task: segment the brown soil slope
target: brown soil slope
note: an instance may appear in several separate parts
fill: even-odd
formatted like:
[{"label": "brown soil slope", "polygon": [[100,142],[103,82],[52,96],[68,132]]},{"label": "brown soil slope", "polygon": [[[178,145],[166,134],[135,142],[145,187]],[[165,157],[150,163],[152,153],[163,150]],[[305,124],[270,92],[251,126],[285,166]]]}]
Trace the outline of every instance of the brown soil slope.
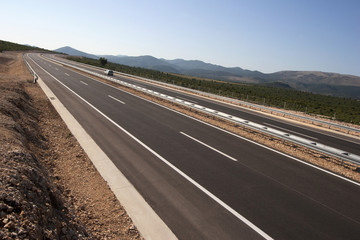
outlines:
[{"label": "brown soil slope", "polygon": [[0,53],[0,227],[0,239],[140,239],[141,237],[124,210],[74,138],[51,105],[38,85],[32,83],[32,77],[23,62],[21,53],[13,52],[9,53]]}]

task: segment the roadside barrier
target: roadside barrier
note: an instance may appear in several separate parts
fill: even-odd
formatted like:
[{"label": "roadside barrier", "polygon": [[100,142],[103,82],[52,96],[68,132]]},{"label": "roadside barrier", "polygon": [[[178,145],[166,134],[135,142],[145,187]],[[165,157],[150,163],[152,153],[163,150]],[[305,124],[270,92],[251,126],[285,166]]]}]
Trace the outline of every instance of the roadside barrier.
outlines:
[{"label": "roadside barrier", "polygon": [[[333,126],[335,128],[341,129],[345,132],[349,133],[350,132],[360,133],[360,129],[348,126],[346,126],[332,122],[314,118],[315,117],[301,115],[294,113],[292,113],[278,109],[268,107],[253,103],[251,103],[237,99],[222,96],[214,94],[188,88],[168,83],[158,81],[150,79],[132,75],[120,72],[114,71],[114,73],[128,77],[138,79],[144,81],[151,82],[158,85],[161,85],[189,92],[215,99],[244,106],[249,108],[258,109],[265,112],[276,113],[283,116],[290,116],[294,118],[301,119],[308,122],[319,125],[321,124],[327,126],[330,130]],[[105,69],[99,67],[91,66],[90,67],[104,71]],[[88,65],[76,62],[77,66],[78,65],[90,66]],[[57,60],[48,58],[50,60]]]},{"label": "roadside barrier", "polygon": [[120,80],[101,74],[84,69],[74,65],[55,60],[56,59],[50,59],[48,60],[53,61],[87,73],[119,84],[128,87],[172,102],[178,104],[221,118],[230,121],[234,123],[260,132],[266,134],[279,138],[284,142],[288,141],[317,151],[340,159],[343,161],[347,161],[359,165],[360,163],[360,156],[353,154],[349,152],[338,149],[313,141],[282,131],[259,124],[234,116],[212,109],[184,100],[160,93],[156,91],[151,90]]},{"label": "roadside barrier", "polygon": [[24,53],[22,56],[26,66],[27,66],[27,67],[29,71],[33,76],[33,83],[36,83],[38,79],[38,77],[35,72],[27,61],[24,56]]}]

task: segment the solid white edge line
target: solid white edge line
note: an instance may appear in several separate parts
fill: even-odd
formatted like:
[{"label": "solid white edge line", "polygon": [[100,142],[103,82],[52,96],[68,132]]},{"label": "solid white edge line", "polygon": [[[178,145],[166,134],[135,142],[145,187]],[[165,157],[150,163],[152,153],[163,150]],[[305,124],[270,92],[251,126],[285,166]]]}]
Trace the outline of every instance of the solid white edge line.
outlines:
[{"label": "solid white edge line", "polygon": [[234,161],[238,161],[238,160],[218,150],[212,147],[197,139],[183,132],[180,132],[180,133],[189,138],[201,144],[218,153]]},{"label": "solid white edge line", "polygon": [[[83,74],[74,71],[72,72],[77,73],[95,81],[113,88],[128,94],[141,99],[148,102],[158,106],[174,112],[178,114],[194,120],[229,134],[241,139],[249,142],[264,148],[268,150],[272,151],[296,161],[303,164],[316,169],[323,172],[341,179],[356,185],[360,187],[360,183],[354,181],[345,177],[339,175],[327,170],[314,165],[279,151],[266,146],[236,134],[220,128],[203,121],[187,115],[183,113],[179,112],[175,110],[162,105],[151,101],[145,98],[139,96],[118,88],[109,84],[105,83],[93,78]],[[72,71],[71,69],[68,70]]]},{"label": "solid white edge line", "polygon": [[[176,240],[177,238],[171,230],[157,214],[128,180],[88,134],[64,106],[60,100],[51,101],[56,110],[62,112],[61,116],[86,152],[98,171],[107,183],[134,223],[139,230],[142,236],[146,239]],[[45,93],[50,95],[47,97],[55,96],[40,77],[39,84]],[[79,97],[79,96],[44,69],[41,66],[28,56],[31,61],[32,61],[48,74],[61,84],[65,86],[68,90]]]},{"label": "solid white edge line", "polygon": [[[57,79],[45,70],[43,69],[46,72],[57,81],[76,96],[82,100],[106,119],[109,121],[146,149],[179,174],[211,198],[231,213],[264,238],[264,239],[271,240],[273,239],[259,228],[240,214],[233,209],[228,205],[198,183],[179,169],[164,158],[145,144],[138,139],[129,132],[114,121],[94,106],[79,95],[63,83]],[[35,62],[40,68],[40,66]]]},{"label": "solid white edge line", "polygon": [[123,104],[124,104],[126,103],[110,95],[107,96]]},{"label": "solid white edge line", "polygon": [[80,81],[82,84],[87,85],[88,85],[88,84],[82,81]]}]

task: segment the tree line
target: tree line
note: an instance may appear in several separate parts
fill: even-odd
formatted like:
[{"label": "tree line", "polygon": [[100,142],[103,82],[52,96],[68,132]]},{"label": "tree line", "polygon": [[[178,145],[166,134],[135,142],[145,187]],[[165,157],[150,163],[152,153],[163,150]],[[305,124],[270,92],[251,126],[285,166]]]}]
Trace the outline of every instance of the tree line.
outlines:
[{"label": "tree line", "polygon": [[300,91],[292,89],[274,87],[255,84],[246,84],[225,82],[180,75],[136,67],[132,67],[115,63],[109,62],[105,59],[98,60],[81,57],[68,57],[68,59],[100,67],[104,67],[108,69],[151,79],[193,89],[246,101],[273,107],[282,108],[303,112],[310,114],[327,116],[329,118],[351,123],[360,124],[360,101],[354,99],[329,96]]},{"label": "tree line", "polygon": [[0,52],[7,51],[21,51],[34,50],[49,51],[47,50],[36,47],[32,47],[32,46],[18,44],[1,40],[0,41]]}]

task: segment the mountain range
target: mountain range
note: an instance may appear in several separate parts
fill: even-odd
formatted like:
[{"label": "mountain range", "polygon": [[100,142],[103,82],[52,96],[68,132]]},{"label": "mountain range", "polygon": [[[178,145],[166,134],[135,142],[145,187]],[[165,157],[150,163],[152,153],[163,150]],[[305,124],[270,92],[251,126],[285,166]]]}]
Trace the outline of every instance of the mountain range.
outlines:
[{"label": "mountain range", "polygon": [[160,58],[156,58],[152,56],[143,56],[107,55],[96,55],[83,52],[67,46],[54,50],[54,51],[71,55],[97,59],[104,56],[108,61],[125,65],[150,69],[166,72],[187,75],[197,77],[219,80],[230,82],[260,84],[277,87],[292,88],[298,90],[334,96],[355,98],[360,100],[360,77],[356,76],[316,71],[283,71],[267,74],[257,71],[252,71],[236,67],[230,68],[212,64],[197,60],[187,60],[181,59],[169,60]]}]

